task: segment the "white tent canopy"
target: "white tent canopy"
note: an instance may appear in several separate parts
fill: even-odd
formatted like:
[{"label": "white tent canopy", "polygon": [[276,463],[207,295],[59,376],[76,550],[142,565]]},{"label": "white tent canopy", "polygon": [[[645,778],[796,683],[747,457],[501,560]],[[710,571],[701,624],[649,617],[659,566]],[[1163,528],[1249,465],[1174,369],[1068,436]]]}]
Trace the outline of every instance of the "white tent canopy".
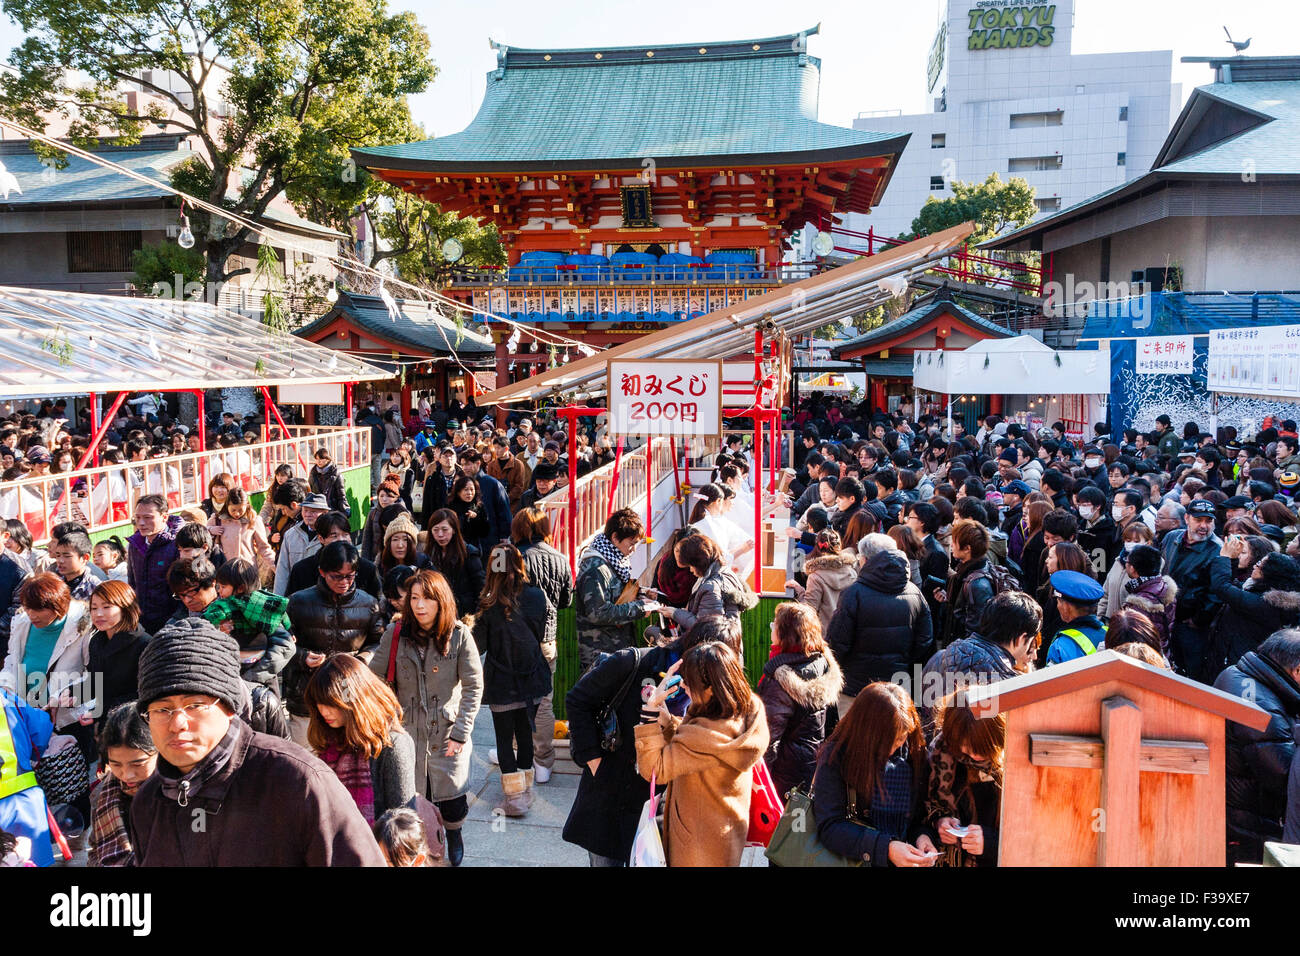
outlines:
[{"label": "white tent canopy", "polygon": [[964,350],[929,350],[914,352],[913,384],[916,390],[942,394],[1020,395],[1025,394],[1103,394],[1110,392],[1110,366],[1103,351],[1053,350],[1032,336],[1022,335],[1011,338],[983,340]]}]

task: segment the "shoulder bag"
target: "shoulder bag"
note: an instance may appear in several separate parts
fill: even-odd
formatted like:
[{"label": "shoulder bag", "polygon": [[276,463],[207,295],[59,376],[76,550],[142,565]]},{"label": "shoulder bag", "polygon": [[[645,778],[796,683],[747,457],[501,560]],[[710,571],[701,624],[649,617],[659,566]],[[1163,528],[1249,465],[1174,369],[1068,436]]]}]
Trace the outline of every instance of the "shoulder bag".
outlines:
[{"label": "shoulder bag", "polygon": [[617,751],[622,746],[624,738],[619,720],[619,708],[634,682],[640,660],[639,656],[634,656],[634,660],[630,673],[616,694],[601,710],[598,715],[598,725],[601,735],[601,749],[610,753]]},{"label": "shoulder bag", "polygon": [[396,664],[401,625],[401,621],[394,622],[393,636],[386,671],[386,678],[387,682],[392,689],[396,692]]},{"label": "shoulder bag", "polygon": [[[785,808],[765,851],[766,858],[778,867],[863,867],[863,860],[851,860],[826,848],[818,838],[812,806],[812,787],[806,793],[798,786],[788,793]],[[845,817],[854,822],[860,822],[853,818],[853,809],[856,805],[856,793],[850,789]]]}]

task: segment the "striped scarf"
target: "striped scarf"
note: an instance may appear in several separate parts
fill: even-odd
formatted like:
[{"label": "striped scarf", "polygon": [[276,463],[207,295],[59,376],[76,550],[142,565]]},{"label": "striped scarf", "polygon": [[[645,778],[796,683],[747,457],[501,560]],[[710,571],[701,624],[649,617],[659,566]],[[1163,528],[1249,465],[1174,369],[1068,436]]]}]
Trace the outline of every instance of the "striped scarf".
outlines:
[{"label": "striped scarf", "polygon": [[351,795],[368,823],[374,824],[374,793],[369,760],[354,752],[342,750],[335,745],[329,745],[319,756],[333,770],[340,781]]}]

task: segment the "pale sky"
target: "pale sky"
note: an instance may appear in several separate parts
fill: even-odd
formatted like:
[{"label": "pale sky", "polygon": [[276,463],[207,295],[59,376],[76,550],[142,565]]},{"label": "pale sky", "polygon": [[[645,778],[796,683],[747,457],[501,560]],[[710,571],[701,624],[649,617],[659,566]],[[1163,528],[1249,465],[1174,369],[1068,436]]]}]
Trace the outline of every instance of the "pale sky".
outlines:
[{"label": "pale sky", "polygon": [[[600,4],[585,0],[480,0],[452,3],[429,0],[390,0],[390,9],[412,9],[430,34],[432,56],[440,72],[430,89],[412,100],[413,115],[432,136],[457,132],[470,122],[482,98],[486,73],[496,65],[487,38],[519,47],[576,47],[722,41],[793,33],[820,23],[822,32],[809,40],[809,53],[821,58],[820,120],[847,127],[858,113],[877,110],[926,111],[925,60],[940,14],[938,0],[816,0],[805,5],[775,0],[693,0],[606,0]],[[1300,4],[1278,0],[1162,0],[1076,0],[1073,53],[1096,53],[1173,49],[1175,82],[1183,83],[1183,96],[1211,79],[1208,65],[1177,63],[1180,56],[1230,55],[1222,27],[1226,24],[1236,39],[1254,38],[1247,55],[1300,55]],[[22,36],[13,22],[0,22],[0,48],[5,56]]]}]

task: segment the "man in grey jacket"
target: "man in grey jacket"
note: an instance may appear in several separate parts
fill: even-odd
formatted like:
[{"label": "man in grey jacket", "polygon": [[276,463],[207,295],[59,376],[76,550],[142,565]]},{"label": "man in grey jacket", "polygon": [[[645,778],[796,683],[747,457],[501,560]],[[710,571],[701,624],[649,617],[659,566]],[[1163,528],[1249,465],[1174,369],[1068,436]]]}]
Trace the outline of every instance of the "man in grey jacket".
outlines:
[{"label": "man in grey jacket", "polygon": [[307,494],[301,505],[301,521],[285,531],[277,560],[273,590],[276,594],[287,596],[290,573],[294,564],[320,550],[320,543],[314,529],[317,519],[330,510],[325,495],[318,493]]}]

